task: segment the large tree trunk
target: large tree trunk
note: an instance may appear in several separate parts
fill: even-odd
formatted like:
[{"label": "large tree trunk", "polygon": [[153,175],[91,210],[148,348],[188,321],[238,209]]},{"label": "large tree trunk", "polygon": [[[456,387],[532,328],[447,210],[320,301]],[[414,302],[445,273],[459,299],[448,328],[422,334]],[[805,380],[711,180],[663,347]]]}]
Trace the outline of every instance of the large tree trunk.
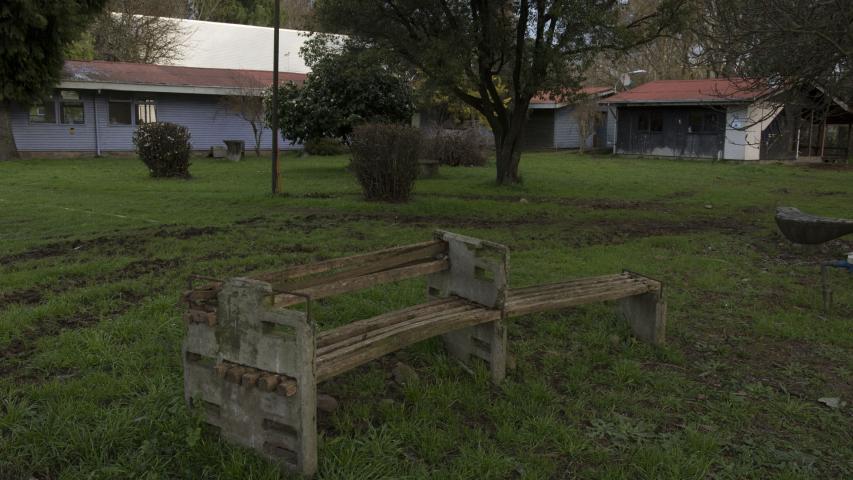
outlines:
[{"label": "large tree trunk", "polygon": [[521,115],[510,115],[511,119],[509,125],[505,128],[493,128],[495,144],[497,169],[496,174],[496,180],[499,185],[511,185],[520,183],[521,179],[518,173],[518,169],[521,157],[523,130],[526,123],[526,114]]},{"label": "large tree trunk", "polygon": [[18,158],[18,153],[12,132],[11,121],[11,104],[7,101],[0,101],[0,161],[9,160]]}]

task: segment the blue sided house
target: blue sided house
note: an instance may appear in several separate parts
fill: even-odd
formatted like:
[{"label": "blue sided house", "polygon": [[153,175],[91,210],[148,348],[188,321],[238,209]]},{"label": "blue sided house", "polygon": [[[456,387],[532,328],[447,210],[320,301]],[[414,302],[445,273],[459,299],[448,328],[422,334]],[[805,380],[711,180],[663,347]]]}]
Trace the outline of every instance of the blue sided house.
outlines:
[{"label": "blue sided house", "polygon": [[[240,112],[229,105],[227,97],[261,95],[272,83],[272,71],[238,70],[94,61],[90,62],[68,61],[65,65],[60,84],[49,96],[32,105],[12,105],[11,117],[13,136],[20,154],[31,157],[69,154],[100,155],[134,151],[132,136],[138,125],[157,121],[181,124],[189,129],[194,150],[205,152],[214,146],[223,147],[223,140],[244,140],[247,150],[254,149],[255,143],[252,126]],[[298,84],[304,81],[306,74],[282,72],[280,76],[282,82],[292,81]],[[271,130],[265,129],[261,138],[261,150],[270,150],[272,142]],[[281,138],[281,148],[302,148]]]}]

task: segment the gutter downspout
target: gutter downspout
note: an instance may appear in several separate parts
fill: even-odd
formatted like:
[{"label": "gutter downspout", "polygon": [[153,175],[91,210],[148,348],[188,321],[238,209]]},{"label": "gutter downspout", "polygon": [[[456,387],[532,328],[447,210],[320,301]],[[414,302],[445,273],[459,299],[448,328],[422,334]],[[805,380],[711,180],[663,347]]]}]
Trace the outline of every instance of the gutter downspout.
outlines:
[{"label": "gutter downspout", "polygon": [[99,124],[97,111],[98,105],[97,100],[100,89],[93,96],[93,103],[94,113],[93,117],[95,126],[94,131],[95,141],[96,157],[101,157],[101,152],[99,134]]}]

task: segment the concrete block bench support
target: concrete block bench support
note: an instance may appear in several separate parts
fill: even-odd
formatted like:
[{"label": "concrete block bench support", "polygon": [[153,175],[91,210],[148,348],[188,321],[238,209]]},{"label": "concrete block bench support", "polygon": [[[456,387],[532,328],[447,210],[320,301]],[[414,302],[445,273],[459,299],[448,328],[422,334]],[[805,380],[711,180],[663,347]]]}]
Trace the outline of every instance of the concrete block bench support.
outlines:
[{"label": "concrete block bench support", "polygon": [[428,279],[428,298],[433,299],[456,296],[500,311],[500,317],[492,322],[484,323],[444,334],[442,338],[450,355],[467,364],[474,358],[480,358],[488,364],[493,379],[497,384],[504,379],[506,370],[507,340],[505,323],[509,251],[505,246],[473,238],[442,231],[436,233],[436,238],[447,242],[450,266],[448,270],[430,275]]},{"label": "concrete block bench support", "polygon": [[665,343],[666,325],[666,303],[663,296],[663,288],[659,282],[649,279],[649,281],[656,285],[657,289],[644,293],[624,298],[619,300],[619,310],[623,318],[628,322],[635,337],[647,343],[658,345]]},{"label": "concrete block bench support", "polygon": [[183,347],[186,399],[189,404],[202,409],[206,422],[218,428],[223,438],[256,450],[274,462],[309,475],[316,471],[317,461],[315,350],[315,327],[310,317],[310,305],[305,312],[271,308],[273,291],[269,284],[246,278],[235,278],[225,281],[211,302],[195,291],[189,294],[190,311],[187,336]]}]

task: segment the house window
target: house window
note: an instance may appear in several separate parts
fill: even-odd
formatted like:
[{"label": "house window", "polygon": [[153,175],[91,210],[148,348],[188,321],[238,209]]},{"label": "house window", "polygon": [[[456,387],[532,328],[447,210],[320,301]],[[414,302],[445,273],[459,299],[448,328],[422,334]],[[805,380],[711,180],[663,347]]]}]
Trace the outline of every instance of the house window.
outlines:
[{"label": "house window", "polygon": [[136,123],[139,125],[149,123],[153,123],[157,121],[156,108],[156,103],[152,100],[145,100],[143,101],[139,101],[136,105]]},{"label": "house window", "polygon": [[110,125],[131,125],[132,121],[131,100],[110,99],[108,103],[108,116]]},{"label": "house window", "polygon": [[55,102],[53,98],[48,98],[41,103],[30,106],[29,117],[30,122],[35,123],[56,123],[56,117]]},{"label": "house window", "polygon": [[662,112],[654,111],[645,111],[643,112],[639,112],[638,116],[637,127],[638,132],[643,133],[663,133],[663,116]]},{"label": "house window", "polygon": [[650,128],[651,133],[663,133],[663,116],[662,112],[655,111],[651,113]]},{"label": "house window", "polygon": [[61,105],[61,122],[64,124],[71,124],[80,125],[85,124],[85,120],[84,107],[82,102],[67,102],[63,101]]},{"label": "house window", "polygon": [[61,99],[60,110],[60,119],[62,124],[74,124],[76,125],[85,123],[84,107],[78,92],[64,90],[60,92]]},{"label": "house window", "polygon": [[717,112],[710,112],[694,111],[689,114],[688,133],[695,134],[716,134],[720,133],[720,119]]}]

